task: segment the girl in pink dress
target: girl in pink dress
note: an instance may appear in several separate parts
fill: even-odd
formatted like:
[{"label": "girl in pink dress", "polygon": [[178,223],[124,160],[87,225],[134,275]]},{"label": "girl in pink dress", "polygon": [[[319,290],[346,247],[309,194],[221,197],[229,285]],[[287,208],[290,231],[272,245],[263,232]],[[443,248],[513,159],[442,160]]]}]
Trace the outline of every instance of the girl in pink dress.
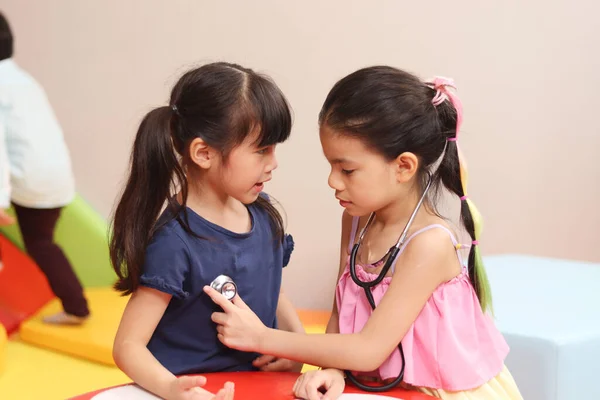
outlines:
[{"label": "girl in pink dress", "polygon": [[[299,378],[294,388],[295,395],[305,399],[336,399],[343,390],[346,377],[365,385],[397,383],[443,399],[464,400],[523,399],[504,362],[509,349],[488,312],[491,308],[490,290],[479,250],[480,216],[467,194],[466,167],[459,151],[457,141],[462,119],[462,104],[452,90],[454,82],[444,77],[425,82],[408,73],[391,67],[371,67],[357,71],[338,82],[328,95],[319,116],[321,145],[331,168],[328,182],[345,211],[342,218],[342,247],[335,301],[326,334],[314,335],[298,334],[266,328],[238,297],[231,304],[210,288],[204,289],[225,312],[213,314],[220,340],[229,347],[292,359],[323,367],[306,373]],[[469,238],[467,245],[459,243],[447,221],[438,210],[438,199],[443,189],[461,200],[461,223]],[[362,281],[374,281],[383,270],[386,276],[367,293],[351,277],[350,259],[355,265],[356,277]],[[396,254],[387,252],[398,242],[398,237],[405,237]],[[467,259],[463,260],[461,252],[467,250]],[[390,257],[389,270],[383,268]]]}]

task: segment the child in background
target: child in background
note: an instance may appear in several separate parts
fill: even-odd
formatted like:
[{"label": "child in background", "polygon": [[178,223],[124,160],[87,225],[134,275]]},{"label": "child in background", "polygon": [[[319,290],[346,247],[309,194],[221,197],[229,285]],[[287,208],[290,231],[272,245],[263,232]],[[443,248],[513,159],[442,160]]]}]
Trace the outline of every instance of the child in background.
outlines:
[{"label": "child in background", "polygon": [[10,225],[16,221],[5,211],[13,203],[26,250],[45,275],[54,294],[61,300],[64,311],[45,317],[44,322],[56,324],[82,324],[90,314],[82,286],[61,248],[54,241],[55,227],[63,208],[71,202],[76,194],[69,153],[61,129],[42,87],[13,60],[13,35],[6,18],[0,13],[0,225]]}]

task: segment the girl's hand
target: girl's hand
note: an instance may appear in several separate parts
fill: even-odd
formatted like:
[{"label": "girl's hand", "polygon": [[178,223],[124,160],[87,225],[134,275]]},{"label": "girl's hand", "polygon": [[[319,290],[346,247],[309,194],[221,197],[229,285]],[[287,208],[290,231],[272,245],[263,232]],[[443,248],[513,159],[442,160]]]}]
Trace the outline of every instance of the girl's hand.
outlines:
[{"label": "girl's hand", "polygon": [[293,372],[300,373],[303,367],[303,363],[299,363],[288,359],[278,358],[274,356],[268,355],[262,355],[253,361],[253,366],[265,372]]},{"label": "girl's hand", "polygon": [[195,377],[189,376],[182,376],[175,379],[171,384],[169,400],[234,400],[234,384],[228,381],[224,386],[216,395],[200,388],[206,384],[206,378],[202,376]]},{"label": "girl's hand", "polygon": [[232,382],[229,382],[225,383],[224,388],[220,389],[217,393],[211,400],[234,400],[234,385]]},{"label": "girl's hand", "polygon": [[217,325],[218,339],[227,346],[242,351],[249,351],[261,352],[260,346],[267,329],[261,321],[247,305],[243,301],[240,297],[236,295],[232,302],[228,300],[220,293],[208,286],[204,286],[204,290],[217,305],[221,306],[224,312],[216,312],[212,314],[211,318]]},{"label": "girl's hand", "polygon": [[[297,380],[293,388],[293,392],[296,397],[307,400],[335,400],[343,393],[345,386],[344,372],[337,369],[324,369],[326,370],[309,371],[300,376]],[[321,390],[325,390],[324,395]]]}]

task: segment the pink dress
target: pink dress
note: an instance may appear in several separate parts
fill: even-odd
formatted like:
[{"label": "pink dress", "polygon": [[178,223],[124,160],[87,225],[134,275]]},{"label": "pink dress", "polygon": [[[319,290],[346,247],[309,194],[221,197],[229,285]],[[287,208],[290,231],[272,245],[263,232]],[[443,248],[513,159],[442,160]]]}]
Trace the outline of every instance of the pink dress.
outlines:
[{"label": "pink dress", "polygon": [[[437,287],[402,340],[405,359],[404,383],[413,386],[458,391],[468,390],[479,387],[500,373],[504,367],[504,361],[509,349],[502,335],[496,328],[490,316],[483,313],[479,301],[469,280],[466,268],[457,249],[457,256],[464,269],[459,275]],[[348,263],[339,280],[336,290],[336,299],[339,316],[339,325],[340,333],[347,334],[361,331],[372,312],[363,290],[352,281]],[[382,379],[395,378],[399,374],[402,364],[399,350],[395,349],[386,361],[374,373]],[[442,225],[434,224],[417,231],[408,238],[398,256],[416,235],[431,229],[442,229],[448,233],[456,249],[458,244],[452,233]],[[387,277],[372,290],[376,305],[380,302],[391,282],[392,277]],[[357,276],[364,281],[374,280],[377,276],[367,272],[357,264]],[[354,217],[350,242],[350,249],[353,244],[359,219]]]}]

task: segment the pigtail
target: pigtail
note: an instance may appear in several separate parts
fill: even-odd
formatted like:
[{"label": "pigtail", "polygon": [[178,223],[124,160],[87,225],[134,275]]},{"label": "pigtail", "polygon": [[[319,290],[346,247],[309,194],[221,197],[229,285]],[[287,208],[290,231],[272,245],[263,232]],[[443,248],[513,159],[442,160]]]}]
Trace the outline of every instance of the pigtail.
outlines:
[{"label": "pigtail", "polygon": [[281,214],[269,199],[259,196],[255,202],[258,207],[262,209],[268,214],[270,223],[274,233],[274,237],[278,242],[283,243],[285,234],[285,230],[283,218]]},{"label": "pigtail", "polygon": [[492,310],[492,301],[491,290],[484,265],[479,244],[479,240],[481,237],[483,226],[482,216],[472,200],[467,196],[468,174],[466,164],[458,146],[454,141],[454,146],[456,149],[460,174],[459,175],[462,191],[460,198],[461,202],[461,218],[463,222],[469,219],[470,221],[469,233],[473,241],[469,253],[468,261],[469,275],[472,276],[471,280],[474,286],[484,313],[487,309]]},{"label": "pigtail", "polygon": [[155,230],[156,221],[166,201],[168,202],[168,207],[177,212],[181,207],[171,195],[175,186],[181,188],[183,196],[187,198],[187,187],[184,171],[173,148],[172,133],[173,126],[172,121],[176,108],[160,107],[149,112],[142,121],[136,135],[130,162],[130,170],[126,185],[114,213],[110,246],[110,259],[118,278],[115,289],[126,295],[134,292],[138,287],[144,261],[146,248]]},{"label": "pigtail", "polygon": [[465,229],[471,238],[472,244],[469,249],[468,258],[468,269],[469,277],[484,312],[488,310],[492,311],[492,301],[491,290],[479,247],[479,241],[482,231],[482,217],[474,203],[467,195],[468,175],[466,162],[457,143],[457,136],[462,120],[462,105],[457,97],[447,90],[447,86],[452,86],[452,82],[438,77],[432,84],[435,93],[432,102],[436,109],[441,131],[447,141],[446,147],[437,174],[445,187],[461,199],[461,208],[460,219]]}]

